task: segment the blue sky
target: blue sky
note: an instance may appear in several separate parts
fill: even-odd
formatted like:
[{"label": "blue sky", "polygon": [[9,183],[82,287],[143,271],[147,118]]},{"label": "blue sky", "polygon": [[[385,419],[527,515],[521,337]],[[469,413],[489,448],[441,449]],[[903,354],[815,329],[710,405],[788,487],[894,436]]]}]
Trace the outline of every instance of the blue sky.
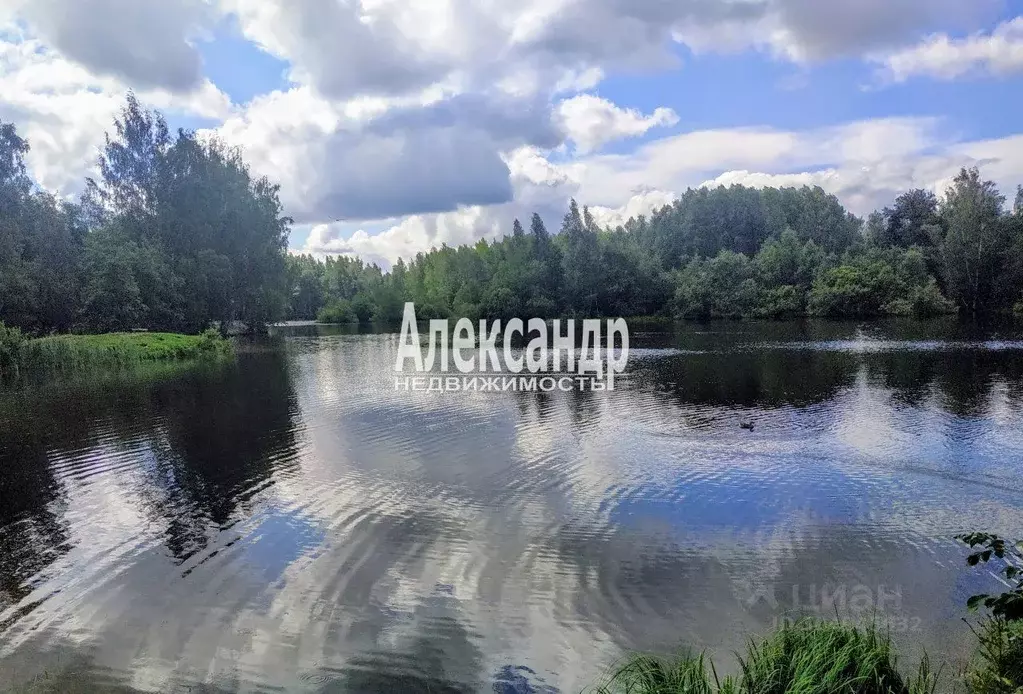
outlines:
[{"label": "blue sky", "polygon": [[28,162],[39,185],[63,195],[77,195],[128,88],[176,126],[196,129],[242,148],[254,172],[280,183],[282,199],[295,224],[290,245],[294,252],[355,254],[383,265],[443,243],[454,245],[508,233],[512,219],[538,212],[556,229],[570,197],[592,208],[599,221],[613,225],[662,205],[689,186],[741,183],[749,185],[820,185],[862,216],[913,186],[941,191],[960,166],[977,165],[1010,196],[1023,178],[1023,135],[1018,119],[1023,95],[1023,0],[526,0],[508,4],[471,0],[9,0],[0,7],[0,120],[14,122],[34,147]]},{"label": "blue sky", "polygon": [[206,72],[212,82],[228,95],[234,103],[243,104],[262,94],[278,90],[286,90],[289,86],[287,75],[288,63],[267,52],[245,39],[234,18],[224,18],[216,28],[209,39],[197,43]]}]

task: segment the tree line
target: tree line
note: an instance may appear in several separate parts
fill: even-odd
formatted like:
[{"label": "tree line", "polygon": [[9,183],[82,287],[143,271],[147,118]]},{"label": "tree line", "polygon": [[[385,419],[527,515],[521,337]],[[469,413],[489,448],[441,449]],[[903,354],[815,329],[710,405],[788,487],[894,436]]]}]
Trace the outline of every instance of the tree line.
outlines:
[{"label": "tree line", "polygon": [[972,316],[1023,308],[1023,189],[1012,206],[977,169],[963,169],[941,197],[922,189],[908,191],[864,220],[849,213],[835,196],[818,187],[757,189],[741,186],[689,189],[670,205],[613,228],[599,225],[589,210],[572,201],[556,234],[535,213],[525,226],[516,219],[507,237],[456,247],[443,246],[398,262],[388,271],[350,256],[318,258],[286,253],[291,220],[283,214],[277,186],[251,175],[239,151],[182,129],[172,136],[162,115],[143,109],[131,93],[99,155],[99,177],[88,180],[78,201],[57,198],[33,185],[23,161],[30,147],[11,124],[0,123],[0,321],[32,334],[144,329],[187,332],[239,323],[256,330],[285,317],[329,322],[400,321],[404,302],[414,301],[420,318],[471,317],[483,318],[652,315],[697,319],[721,317],[781,318],[814,315],[833,317],[922,316],[956,312]]},{"label": "tree line", "polygon": [[1023,308],[1023,189],[1010,210],[997,188],[975,169],[963,169],[941,198],[924,189],[910,190],[864,220],[849,213],[836,198],[817,187],[756,189],[742,186],[690,189],[670,205],[614,228],[598,226],[589,210],[572,201],[558,234],[550,234],[540,216],[533,214],[528,230],[516,219],[508,237],[455,248],[444,246],[396,263],[388,274],[351,256],[319,260],[307,255],[289,257],[290,317],[328,322],[399,321],[404,301],[415,301],[419,318],[474,317],[480,318],[659,315],[690,319],[737,318],[928,316],[958,312],[972,316]]},{"label": "tree line", "polygon": [[131,93],[99,156],[99,178],[87,180],[79,201],[61,200],[35,186],[27,174],[24,159],[30,147],[11,124],[0,123],[0,321],[31,334],[74,331],[93,332],[144,329],[197,333],[214,323],[225,328],[236,321],[257,330],[287,313],[289,296],[285,260],[290,219],[282,215],[277,186],[251,175],[239,152],[214,139],[181,130],[172,136],[162,115],[143,109]]}]

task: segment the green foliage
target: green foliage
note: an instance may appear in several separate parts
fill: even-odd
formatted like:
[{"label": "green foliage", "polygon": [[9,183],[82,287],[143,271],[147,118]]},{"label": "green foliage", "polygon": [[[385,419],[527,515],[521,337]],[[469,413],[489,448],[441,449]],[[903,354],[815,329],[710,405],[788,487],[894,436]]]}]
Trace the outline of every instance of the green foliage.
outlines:
[{"label": "green foliage", "polygon": [[979,694],[1017,694],[1023,690],[1023,541],[1011,543],[995,534],[974,532],[956,537],[973,551],[967,556],[967,564],[972,567],[997,563],[999,573],[1008,589],[998,594],[979,594],[968,598],[967,607],[970,611],[987,610],[987,617],[975,631],[979,644],[975,659],[966,673],[966,682],[970,691]]},{"label": "green foliage", "polygon": [[286,267],[287,283],[290,290],[290,298],[288,304],[287,318],[291,320],[311,320],[316,318],[318,310],[325,304],[325,290],[322,265],[310,256],[298,255],[287,255],[286,260]]},{"label": "green foliage", "polygon": [[20,372],[25,374],[67,373],[93,370],[129,367],[147,362],[220,359],[233,355],[232,345],[215,330],[210,329],[199,335],[186,335],[170,333],[110,333],[99,335],[62,335],[28,340],[22,343],[19,351],[18,364]]},{"label": "green foliage", "polygon": [[922,253],[916,248],[903,251],[896,249],[872,249],[859,254],[846,254],[842,265],[822,270],[813,283],[809,298],[809,312],[814,315],[833,317],[873,317],[889,315],[927,317],[953,312],[955,307],[943,296],[935,280],[928,275]]},{"label": "green foliage", "polygon": [[628,221],[624,228],[637,234],[645,246],[654,249],[663,266],[669,270],[680,268],[691,256],[712,257],[725,250],[752,256],[770,239],[779,237],[788,228],[802,244],[811,240],[826,252],[840,252],[859,239],[860,220],[847,213],[835,196],[827,194],[820,188],[755,189],[734,185],[730,187],[690,189],[671,205],[656,211],[649,221],[643,218]]},{"label": "green foliage", "polygon": [[755,267],[747,256],[729,251],[724,251],[711,260],[693,259],[677,274],[676,311],[681,317],[699,319],[725,317],[739,317],[753,315],[760,303],[761,288],[755,277]]},{"label": "green foliage", "polygon": [[206,359],[215,359],[231,357],[233,354],[233,348],[230,342],[222,336],[220,332],[213,328],[209,328],[200,333],[196,344],[197,356]]},{"label": "green foliage", "polygon": [[[942,294],[937,282],[934,278],[928,278],[926,284],[918,285],[909,289],[907,302],[909,311],[908,315],[924,318],[953,314],[956,312],[956,305]],[[889,310],[892,315],[897,315],[893,311]]]},{"label": "green foliage", "polygon": [[914,675],[906,676],[898,670],[896,656],[890,638],[876,627],[858,628],[836,623],[808,620],[784,625],[761,642],[751,642],[739,662],[739,672],[735,677],[720,679],[713,665],[702,656],[684,655],[674,660],[645,656],[634,657],[616,669],[595,691],[599,694],[840,694],[933,694],[937,685],[937,676],[931,672],[926,658]]},{"label": "green foliage", "polygon": [[354,309],[351,302],[341,299],[335,299],[329,304],[320,309],[316,318],[317,322],[329,324],[339,324],[356,323],[360,321],[359,316]]},{"label": "green foliage", "polygon": [[[860,221],[845,212],[833,197],[818,189],[755,190],[737,186],[688,192],[649,219],[637,217],[614,229],[600,229],[589,210],[572,202],[558,235],[551,238],[540,216],[533,215],[528,234],[522,224],[511,225],[515,232],[500,240],[455,248],[443,246],[396,264],[388,274],[355,258],[289,258],[291,318],[307,317],[338,300],[351,302],[360,318],[400,322],[404,302],[413,301],[421,319],[461,317],[499,319],[521,317],[673,315],[680,318],[789,318],[808,315],[837,317],[934,316],[956,311],[935,274],[942,224],[931,195],[916,190],[899,198],[893,208],[871,216],[867,239],[860,232]],[[1018,275],[1023,279],[1023,251]]]},{"label": "green foliage", "polygon": [[0,381],[8,376],[17,377],[19,370],[20,351],[25,339],[22,333],[18,328],[8,327],[0,320]]},{"label": "green foliage", "polygon": [[830,317],[867,317],[881,315],[882,309],[893,297],[885,285],[893,280],[889,267],[876,267],[868,268],[845,265],[826,270],[815,282],[810,294],[809,304],[810,312],[814,315]]},{"label": "green foliage", "polygon": [[363,323],[371,321],[373,317],[375,308],[374,304],[371,298],[364,293],[355,296],[351,303],[352,309],[358,322]]},{"label": "green foliage", "polygon": [[284,252],[290,220],[282,216],[277,187],[262,179],[252,178],[239,153],[216,141],[181,130],[172,137],[161,115],[145,111],[131,93],[99,158],[100,180],[89,180],[80,204],[61,203],[46,193],[34,191],[22,161],[29,148],[10,125],[0,123],[0,318],[35,335],[79,329],[96,332],[139,328],[197,332],[214,323],[242,322],[256,330],[281,317],[287,302]]},{"label": "green foliage", "polygon": [[915,189],[896,197],[893,207],[886,207],[879,215],[877,221],[872,223],[867,238],[870,243],[883,247],[891,246],[904,248],[933,246],[940,241],[941,229],[941,222],[938,212],[938,199],[932,192],[921,189]]},{"label": "green foliage", "polygon": [[956,538],[975,551],[967,557],[968,566],[975,566],[997,560],[1000,565],[999,572],[1011,588],[997,595],[983,594],[972,596],[967,603],[968,609],[975,610],[982,606],[988,610],[994,618],[1010,621],[1023,621],[1023,540],[1012,544],[997,535],[979,532],[975,532],[958,536]]},{"label": "green foliage", "polygon": [[775,319],[785,319],[805,315],[806,311],[807,292],[801,287],[790,285],[782,285],[765,290],[761,295],[761,300],[757,312],[761,317]]},{"label": "green foliage", "polygon": [[966,683],[969,690],[975,694],[1017,694],[1023,690],[1023,621],[1008,621],[1004,619],[994,618],[984,622],[976,633],[979,641],[979,648],[973,662],[966,673]]},{"label": "green foliage", "polygon": [[817,271],[826,261],[826,256],[817,244],[812,241],[801,242],[793,230],[787,229],[777,238],[769,239],[757,254],[755,259],[758,271],[765,284],[772,286],[794,286],[808,288],[811,284]]},{"label": "green foliage", "polygon": [[610,675],[607,682],[596,687],[594,694],[712,694],[716,691],[723,691],[714,686],[707,672],[707,663],[704,656],[686,655],[673,659],[647,655],[640,655],[627,660]]},{"label": "green foliage", "polygon": [[74,321],[81,281],[79,262],[85,230],[78,207],[57,200],[46,192],[34,191],[24,165],[24,157],[29,151],[29,144],[19,137],[12,125],[0,123],[0,318],[8,324],[33,333],[53,329],[68,330]]},{"label": "green foliage", "polygon": [[686,190],[674,203],[613,228],[601,227],[591,210],[572,201],[556,236],[535,213],[527,227],[516,219],[505,238],[452,248],[445,245],[395,263],[389,272],[355,257],[312,258],[285,254],[289,219],[283,216],[277,187],[252,175],[238,152],[217,141],[182,130],[172,134],[160,113],[147,112],[131,94],[100,154],[100,179],[89,181],[79,204],[68,204],[34,189],[23,162],[29,146],[9,124],[0,124],[0,319],[33,335],[75,331],[165,330],[191,333],[239,322],[257,331],[279,318],[399,322],[405,301],[415,302],[419,318],[480,318],[669,315],[686,318],[931,316],[951,312],[1008,311],[1023,303],[1023,210],[1003,211],[1004,197],[974,169],[963,170],[940,201],[930,191],[910,190],[864,221],[848,213],[835,196],[818,187],[755,189],[737,185]]},{"label": "green foliage", "polygon": [[595,315],[598,297],[600,289],[598,267],[600,260],[600,253],[597,230],[587,209],[582,216],[574,198],[563,222],[561,232],[556,239],[563,253],[564,283],[564,294],[568,306],[576,312],[585,315]]},{"label": "green foliage", "polygon": [[875,627],[859,628],[819,621],[805,621],[786,625],[759,644],[751,643],[745,657],[740,659],[740,674],[737,680],[737,690],[751,694],[783,694],[798,692],[836,692],[879,693],[896,692],[914,693],[934,692],[937,677],[932,675],[926,659],[921,665],[917,675],[905,678],[897,669],[897,658],[889,636]]},{"label": "green foliage", "polygon": [[[947,192],[940,206],[941,217],[945,228],[944,236],[938,252],[943,283],[951,299],[964,311],[974,315],[1003,301],[999,280],[1005,270],[1012,262],[1011,254],[1018,249],[1019,238],[1013,238],[1012,229],[1002,215],[1004,197],[1000,195],[993,182],[981,180],[978,169],[962,169]],[[1017,289],[1014,296],[1018,296],[1019,276],[1006,278]]]}]

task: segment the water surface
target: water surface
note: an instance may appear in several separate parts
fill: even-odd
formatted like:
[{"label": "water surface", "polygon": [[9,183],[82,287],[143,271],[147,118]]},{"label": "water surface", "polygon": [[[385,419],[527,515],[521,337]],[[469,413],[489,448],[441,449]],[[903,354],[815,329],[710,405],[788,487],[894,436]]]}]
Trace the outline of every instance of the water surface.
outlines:
[{"label": "water surface", "polygon": [[995,586],[983,572],[966,571],[952,535],[971,528],[1023,536],[1023,335],[1014,329],[974,330],[947,323],[722,323],[633,330],[631,362],[611,393],[412,393],[393,390],[397,335],[306,326],[284,329],[279,347],[244,351],[230,367],[180,372],[162,380],[50,386],[0,395],[0,686],[42,691],[410,691],[577,692],[628,650],[704,649],[727,663],[749,634],[764,633],[785,616],[814,613],[888,623],[909,661],[925,647],[938,661],[961,661],[971,647],[962,604],[971,593]]}]

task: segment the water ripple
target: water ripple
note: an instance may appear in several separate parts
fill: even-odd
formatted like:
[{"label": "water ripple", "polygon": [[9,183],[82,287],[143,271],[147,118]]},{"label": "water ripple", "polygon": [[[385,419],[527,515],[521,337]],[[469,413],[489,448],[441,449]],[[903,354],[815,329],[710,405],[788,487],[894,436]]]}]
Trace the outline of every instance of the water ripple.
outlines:
[{"label": "water ripple", "polygon": [[859,588],[899,598],[889,617],[919,618],[921,632],[913,637],[947,660],[965,652],[958,607],[980,577],[964,577],[952,534],[980,526],[1009,535],[1020,532],[1023,389],[1022,343],[1007,335],[992,339],[895,339],[859,331],[793,338],[786,327],[727,326],[640,335],[629,368],[612,392],[458,394],[408,393],[393,390],[394,336],[321,334],[313,326],[286,340],[281,350],[243,353],[232,371],[120,391],[0,400],[0,608],[0,682],[34,683],[47,692],[78,686],[102,690],[169,691],[200,685],[214,691],[578,691],[625,650],[674,650],[681,642],[720,655],[785,613],[827,607],[820,600]]}]

